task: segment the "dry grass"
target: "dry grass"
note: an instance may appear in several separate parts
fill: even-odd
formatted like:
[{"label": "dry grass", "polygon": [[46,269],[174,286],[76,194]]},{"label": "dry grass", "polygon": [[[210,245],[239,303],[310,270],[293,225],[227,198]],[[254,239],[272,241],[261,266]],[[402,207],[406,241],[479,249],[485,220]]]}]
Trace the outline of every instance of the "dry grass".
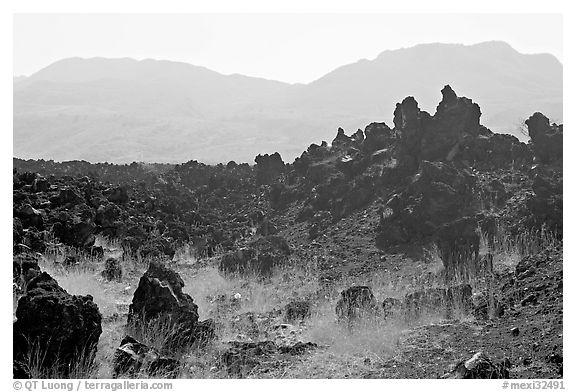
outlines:
[{"label": "dry grass", "polygon": [[49,365],[46,362],[47,358],[46,343],[42,343],[35,341],[29,343],[28,351],[23,360],[30,374],[32,379],[61,379],[68,378],[72,379],[83,378],[92,378],[98,372],[98,365],[96,361],[92,361],[90,350],[86,350],[82,349],[69,364],[61,363],[57,362]]},{"label": "dry grass", "polygon": [[530,230],[514,235],[505,227],[501,225],[497,225],[493,241],[489,240],[488,236],[480,231],[480,253],[485,255],[489,253],[493,255],[493,263],[495,267],[504,268],[513,268],[519,263],[522,258],[539,252],[549,247],[556,247],[560,245],[562,240],[558,239],[557,235],[545,226],[537,230]]},{"label": "dry grass", "polygon": [[[172,265],[181,275],[185,282],[184,291],[190,294],[199,308],[200,319],[213,318],[218,322],[217,340],[204,348],[184,350],[177,355],[183,364],[178,376],[184,378],[227,378],[219,359],[227,341],[243,337],[249,339],[251,324],[234,323],[235,319],[249,313],[267,316],[273,324],[255,325],[263,330],[256,339],[265,339],[268,328],[283,321],[277,311],[293,300],[309,299],[312,305],[312,317],[295,326],[299,329],[298,340],[315,342],[321,347],[307,355],[293,358],[290,366],[281,376],[291,378],[337,377],[342,378],[367,371],[376,363],[383,362],[395,354],[403,334],[414,326],[440,322],[445,317],[439,312],[431,312],[408,322],[400,315],[389,317],[367,317],[350,328],[336,320],[335,308],[340,291],[354,285],[369,285],[380,304],[386,298],[403,299],[408,292],[446,285],[442,278],[442,262],[436,249],[431,247],[422,262],[426,272],[418,276],[406,276],[388,271],[379,271],[361,278],[346,278],[334,283],[330,290],[321,287],[317,278],[322,272],[313,261],[292,259],[284,268],[277,269],[272,276],[263,279],[255,275],[222,275],[217,268],[218,257],[197,260],[190,249],[181,249]],[[65,269],[58,264],[67,256],[66,251],[59,248],[47,254],[41,268],[51,274],[70,294],[91,294],[105,317],[96,360],[99,367],[77,371],[76,376],[83,372],[86,377],[111,378],[113,354],[127,332],[141,342],[161,351],[172,331],[170,325],[160,320],[146,323],[138,330],[125,331],[126,320],[123,315],[128,309],[119,310],[119,303],[130,303],[140,275],[147,269],[147,262],[123,250],[124,282],[104,282],[100,275],[103,266],[101,261],[80,255],[80,265]],[[544,230],[513,236],[503,228],[498,228],[495,240],[490,244],[485,234],[481,238],[481,254],[492,253],[495,268],[513,268],[525,255],[558,243],[554,234]],[[492,297],[492,281],[482,277],[471,282],[475,292],[487,289]],[[240,297],[236,307],[220,307],[222,298],[229,298]],[[453,319],[465,321],[470,317],[457,304]],[[119,243],[99,239],[100,243],[116,252],[120,249]],[[40,361],[39,353],[32,354],[31,363]],[[116,313],[120,313],[118,320],[111,317]],[[148,377],[144,374],[137,377]]]}]

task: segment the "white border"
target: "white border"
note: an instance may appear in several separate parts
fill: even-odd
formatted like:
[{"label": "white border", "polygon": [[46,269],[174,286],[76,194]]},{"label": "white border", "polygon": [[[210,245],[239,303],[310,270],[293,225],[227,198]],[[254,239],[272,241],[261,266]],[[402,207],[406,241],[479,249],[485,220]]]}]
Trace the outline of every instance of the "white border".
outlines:
[{"label": "white border", "polygon": [[[326,1],[296,0],[280,2],[261,0],[214,0],[201,3],[188,1],[116,0],[83,1],[73,0],[39,0],[15,1],[1,3],[0,38],[2,45],[2,75],[0,89],[2,100],[1,110],[2,140],[2,186],[1,219],[2,224],[1,249],[6,250],[3,263],[1,306],[0,312],[3,316],[2,331],[6,345],[0,365],[0,372],[5,390],[12,390],[11,357],[11,325],[8,320],[11,308],[9,276],[11,240],[11,221],[12,215],[10,198],[12,158],[12,68],[11,62],[13,41],[12,18],[13,13],[172,13],[176,12],[201,13],[221,12],[230,13],[362,13],[369,12],[392,13],[562,13],[564,17],[564,96],[565,108],[571,108],[574,102],[573,95],[574,44],[570,38],[576,36],[571,1],[517,1],[487,0],[470,2],[459,0],[418,0],[389,2],[365,0],[345,1]],[[356,387],[369,390],[381,391],[388,388],[401,389],[408,388],[445,391],[450,390],[501,390],[501,381],[469,380],[465,386],[460,382],[441,380],[342,380],[335,381],[315,380],[270,380],[248,381],[226,380],[174,380],[174,391],[218,386],[242,390],[268,390],[273,387],[280,390],[323,388],[347,389]],[[574,297],[573,283],[575,255],[572,243],[574,208],[571,202],[574,198],[574,157],[570,154],[565,155],[565,172],[569,174],[565,181],[565,235],[568,239],[565,251],[567,261],[564,266],[565,281],[564,312],[565,337],[564,345],[565,383],[568,389],[574,385],[571,371],[574,338],[571,333]],[[568,125],[564,146],[567,153],[574,144],[573,115],[571,110],[564,110],[564,123]]]}]

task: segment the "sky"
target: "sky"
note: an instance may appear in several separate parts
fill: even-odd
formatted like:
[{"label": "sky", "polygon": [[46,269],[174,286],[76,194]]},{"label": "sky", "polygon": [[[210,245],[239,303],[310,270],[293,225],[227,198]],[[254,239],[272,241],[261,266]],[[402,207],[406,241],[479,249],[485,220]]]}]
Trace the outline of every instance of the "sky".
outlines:
[{"label": "sky", "polygon": [[202,66],[224,74],[236,73],[293,83],[308,83],[343,65],[363,59],[374,59],[381,51],[434,42],[471,44],[494,40],[505,41],[522,53],[550,53],[563,61],[562,14],[14,14],[14,39],[13,76],[29,75],[63,58],[73,57],[146,58],[180,61]]}]

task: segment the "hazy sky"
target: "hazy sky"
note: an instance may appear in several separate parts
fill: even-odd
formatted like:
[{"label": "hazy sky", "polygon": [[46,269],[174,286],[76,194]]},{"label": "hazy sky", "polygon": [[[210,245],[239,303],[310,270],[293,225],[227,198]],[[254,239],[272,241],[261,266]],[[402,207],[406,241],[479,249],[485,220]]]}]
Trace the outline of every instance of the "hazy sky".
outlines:
[{"label": "hazy sky", "polygon": [[304,14],[17,14],[14,18],[14,75],[29,75],[57,60],[68,57],[120,57],[166,59],[200,65],[225,74],[236,73],[290,82],[309,82],[340,66],[363,58],[372,59],[385,50],[411,46],[421,43],[438,42],[471,44],[491,40],[506,41],[522,53],[551,53],[562,61],[562,16],[557,14]]}]

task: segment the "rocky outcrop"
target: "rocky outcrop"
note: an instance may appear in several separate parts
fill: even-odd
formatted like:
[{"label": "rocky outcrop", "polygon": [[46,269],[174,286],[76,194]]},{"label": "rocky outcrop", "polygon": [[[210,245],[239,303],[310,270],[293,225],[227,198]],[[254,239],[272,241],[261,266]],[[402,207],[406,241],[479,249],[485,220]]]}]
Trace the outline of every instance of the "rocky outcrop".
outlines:
[{"label": "rocky outcrop", "polygon": [[409,241],[421,241],[433,235],[440,226],[472,211],[473,191],[475,183],[475,177],[470,171],[464,168],[459,168],[447,163],[422,161],[417,174],[413,176],[410,183],[399,193],[392,196],[381,209],[380,221],[377,231],[376,244],[381,247],[405,243]]},{"label": "rocky outcrop", "polygon": [[526,204],[532,219],[531,226],[536,229],[540,229],[543,225],[549,230],[561,237],[563,230],[563,181],[562,174],[557,171],[548,169],[544,167],[537,167],[534,171],[534,175],[532,183],[533,194],[528,197]]},{"label": "rocky outcrop", "polygon": [[543,163],[550,163],[556,161],[562,162],[563,154],[563,125],[551,124],[548,118],[541,113],[537,112],[524,122],[528,128],[528,132],[532,142],[536,158]]},{"label": "rocky outcrop", "polygon": [[[535,152],[545,166],[561,151],[561,125],[550,124],[544,116],[536,114],[527,120],[532,136],[532,149],[512,136],[495,134],[480,124],[480,108],[470,99],[458,96],[449,85],[442,88],[442,98],[433,115],[420,109],[414,97],[407,97],[395,108],[393,129],[384,123],[373,123],[349,136],[340,127],[332,143],[311,144],[292,164],[285,164],[279,154],[257,155],[255,167],[231,162],[226,165],[209,166],[193,161],[178,165],[116,165],[79,162],[24,161],[15,159],[14,188],[14,251],[44,251],[52,233],[63,244],[89,251],[97,234],[122,240],[123,245],[143,257],[173,257],[178,247],[191,243],[199,256],[211,256],[216,250],[233,251],[250,241],[254,224],[250,214],[272,207],[274,213],[281,213],[297,203],[301,211],[296,220],[309,222],[310,240],[323,234],[326,226],[353,213],[379,198],[389,201],[382,208],[383,223],[376,232],[379,246],[388,246],[405,242],[407,238],[427,241],[436,227],[463,216],[471,216],[478,212],[479,204],[476,199],[476,210],[471,208],[470,196],[481,196],[481,191],[474,195],[460,187],[461,177],[472,178],[472,169],[496,171],[502,169],[527,170]],[[440,179],[432,178],[426,186],[415,189],[421,171],[436,165],[447,174]],[[497,187],[493,193],[499,194],[494,206],[501,209],[506,204],[508,190]],[[537,199],[533,204],[535,214],[543,216],[543,204]],[[259,233],[266,235],[275,231],[264,225]]]},{"label": "rocky outcrop", "polygon": [[455,153],[453,160],[460,161],[472,167],[483,170],[492,171],[505,168],[512,168],[521,169],[525,168],[532,163],[533,158],[533,154],[528,145],[519,141],[515,136],[504,134],[496,134],[483,126],[479,126],[478,137],[464,139],[459,145],[458,149]]},{"label": "rocky outcrop", "polygon": [[269,183],[275,179],[282,174],[285,170],[285,165],[279,153],[275,153],[270,155],[266,154],[256,156],[255,160],[256,164],[256,179],[258,183],[263,184]]},{"label": "rocky outcrop", "polygon": [[29,356],[39,356],[44,359],[39,366],[41,371],[47,374],[55,373],[65,377],[78,366],[86,368],[93,364],[99,338],[102,332],[101,323],[102,317],[91,295],[81,296],[68,294],[49,274],[43,272],[30,280],[27,285],[25,295],[19,299],[16,314],[17,321],[13,324],[14,360],[27,363]]},{"label": "rocky outcrop", "polygon": [[416,101],[413,97],[408,97],[396,106],[394,113],[395,132],[399,135],[400,145],[398,158],[408,174],[417,168],[421,160],[434,161],[452,160],[459,150],[460,146],[467,140],[478,136],[480,113],[480,107],[467,98],[457,96],[450,86],[445,86],[442,90],[442,100],[439,104],[434,116],[420,110]]}]

